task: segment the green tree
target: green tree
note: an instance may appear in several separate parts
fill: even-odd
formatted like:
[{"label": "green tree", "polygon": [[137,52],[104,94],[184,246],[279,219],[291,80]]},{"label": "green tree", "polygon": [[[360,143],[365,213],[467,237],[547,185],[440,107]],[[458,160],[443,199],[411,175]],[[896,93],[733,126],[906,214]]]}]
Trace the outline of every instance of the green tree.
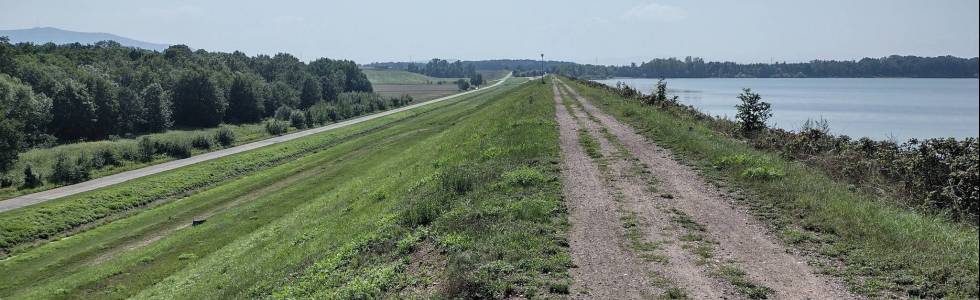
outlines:
[{"label": "green tree", "polygon": [[118,90],[118,96],[120,122],[118,126],[119,133],[130,134],[142,132],[143,126],[147,121],[145,120],[146,114],[144,111],[145,107],[143,100],[139,94],[127,87],[123,87]]},{"label": "green tree", "polygon": [[265,112],[264,101],[264,94],[261,87],[261,79],[256,76],[237,72],[229,90],[229,105],[226,120],[231,123],[251,123],[260,121]]},{"label": "green tree", "polygon": [[736,118],[743,133],[750,134],[766,128],[766,121],[772,116],[770,104],[761,100],[761,95],[754,93],[748,87],[737,97],[741,100],[741,104],[736,105],[737,113]]},{"label": "green tree", "polygon": [[13,47],[9,42],[9,38],[5,36],[0,36],[0,73],[14,74],[15,70],[15,64]]},{"label": "green tree", "polygon": [[300,95],[300,108],[306,109],[314,105],[322,100],[322,91],[319,81],[311,77],[307,77],[304,81],[302,89]]},{"label": "green tree", "polygon": [[273,114],[279,107],[286,106],[292,108],[297,107],[299,103],[299,96],[296,90],[295,90],[286,83],[281,81],[278,81],[268,85],[267,97],[265,103],[266,114]]},{"label": "green tree", "polygon": [[75,140],[94,136],[94,128],[98,117],[95,103],[87,89],[86,86],[72,79],[68,79],[61,87],[55,95],[52,107],[52,128],[55,136],[63,140]]},{"label": "green tree", "polygon": [[474,72],[470,77],[470,84],[474,86],[479,86],[484,84],[484,79],[482,74]]},{"label": "green tree", "polygon": [[42,144],[51,138],[46,131],[51,119],[51,99],[41,94],[35,94],[31,87],[22,83],[17,79],[4,74],[0,74],[0,119],[16,122],[16,129],[22,138],[21,143],[27,146],[33,146]]},{"label": "green tree", "polygon": [[18,156],[18,154],[21,149],[21,144],[22,136],[19,130],[23,127],[18,121],[11,119],[2,119],[0,122],[0,174],[6,173],[12,167]]},{"label": "green tree", "polygon": [[467,81],[463,79],[458,79],[456,82],[457,86],[459,90],[468,90],[470,87],[470,83]]},{"label": "green tree", "polygon": [[187,73],[178,80],[174,88],[173,96],[174,106],[174,123],[177,125],[199,127],[214,127],[222,122],[228,105],[224,97],[223,92],[207,72],[199,70],[195,70]]},{"label": "green tree", "polygon": [[96,112],[96,120],[90,138],[99,139],[104,138],[108,135],[118,133],[121,120],[119,112],[120,108],[117,97],[116,86],[110,81],[104,78],[105,75],[95,71],[91,71],[92,73],[85,78],[85,84],[95,106]]},{"label": "green tree", "polygon": [[144,89],[141,94],[143,101],[143,118],[144,122],[141,129],[147,132],[161,132],[167,130],[173,125],[173,121],[172,117],[173,113],[170,93],[166,91],[157,83],[152,83]]}]

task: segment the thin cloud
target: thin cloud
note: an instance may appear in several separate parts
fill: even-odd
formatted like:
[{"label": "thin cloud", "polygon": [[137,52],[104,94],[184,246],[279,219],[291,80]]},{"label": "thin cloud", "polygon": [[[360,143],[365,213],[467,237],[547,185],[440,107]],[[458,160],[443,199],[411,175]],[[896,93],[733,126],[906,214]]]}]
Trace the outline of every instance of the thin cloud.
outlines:
[{"label": "thin cloud", "polygon": [[651,2],[634,7],[628,10],[623,14],[623,18],[634,20],[647,20],[667,22],[671,22],[682,21],[688,17],[687,13],[684,9],[674,6],[656,3]]}]

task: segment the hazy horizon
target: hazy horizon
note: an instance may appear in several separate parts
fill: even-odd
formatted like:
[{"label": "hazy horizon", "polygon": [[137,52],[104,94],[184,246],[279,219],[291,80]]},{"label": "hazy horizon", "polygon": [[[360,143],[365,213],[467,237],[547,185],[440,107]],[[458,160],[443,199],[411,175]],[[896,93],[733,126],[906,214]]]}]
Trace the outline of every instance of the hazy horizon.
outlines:
[{"label": "hazy horizon", "polygon": [[341,58],[363,63],[394,61],[423,61],[434,57],[465,60],[538,58],[540,52],[549,60],[622,65],[656,58],[698,56],[713,61],[755,62],[829,60],[849,60],[897,55],[978,57],[980,36],[977,1],[944,1],[940,2],[886,1],[789,3],[764,1],[730,2],[708,1],[624,1],[615,3],[498,1],[491,5],[460,4],[447,1],[404,2],[376,1],[345,1],[325,3],[304,3],[300,1],[240,3],[226,0],[205,2],[177,1],[167,4],[144,1],[45,1],[17,2],[3,0],[4,11],[0,11],[0,29],[20,29],[36,27],[54,27],[72,31],[109,33],[151,43],[182,44],[211,51],[244,51],[250,55],[289,52],[305,60],[320,57]]}]

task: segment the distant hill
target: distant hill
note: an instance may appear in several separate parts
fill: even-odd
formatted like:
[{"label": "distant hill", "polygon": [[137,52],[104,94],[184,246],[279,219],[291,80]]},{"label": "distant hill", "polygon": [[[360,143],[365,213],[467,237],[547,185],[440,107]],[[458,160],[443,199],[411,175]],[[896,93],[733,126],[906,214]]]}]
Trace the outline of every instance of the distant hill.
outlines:
[{"label": "distant hill", "polygon": [[84,44],[93,44],[100,41],[111,40],[117,42],[123,46],[140,48],[161,51],[167,48],[170,45],[146,42],[107,33],[78,32],[49,27],[37,27],[28,29],[0,30],[0,36],[5,36],[9,37],[11,43],[29,42],[36,44],[42,44],[50,42],[57,44],[79,43]]}]

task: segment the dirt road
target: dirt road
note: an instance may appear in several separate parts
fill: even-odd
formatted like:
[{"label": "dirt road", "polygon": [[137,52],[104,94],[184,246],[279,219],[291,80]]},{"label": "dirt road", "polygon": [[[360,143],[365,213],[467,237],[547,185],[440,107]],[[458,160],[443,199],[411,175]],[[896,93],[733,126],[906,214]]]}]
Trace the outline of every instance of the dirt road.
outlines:
[{"label": "dirt road", "polygon": [[[573,260],[577,267],[573,272],[573,295],[585,298],[640,298],[659,295],[670,297],[684,296],[697,299],[740,298],[815,299],[842,299],[855,298],[837,281],[815,273],[803,258],[795,255],[769,234],[766,228],[752,216],[734,205],[731,196],[710,184],[695,171],[673,159],[671,153],[640,136],[631,128],[598,109],[568,85],[558,82],[554,87],[564,166],[564,180],[572,227],[570,235]],[[585,156],[581,139],[586,134],[597,140],[601,155]],[[616,249],[595,249],[603,246]],[[580,128],[586,132],[575,133]]]}]

